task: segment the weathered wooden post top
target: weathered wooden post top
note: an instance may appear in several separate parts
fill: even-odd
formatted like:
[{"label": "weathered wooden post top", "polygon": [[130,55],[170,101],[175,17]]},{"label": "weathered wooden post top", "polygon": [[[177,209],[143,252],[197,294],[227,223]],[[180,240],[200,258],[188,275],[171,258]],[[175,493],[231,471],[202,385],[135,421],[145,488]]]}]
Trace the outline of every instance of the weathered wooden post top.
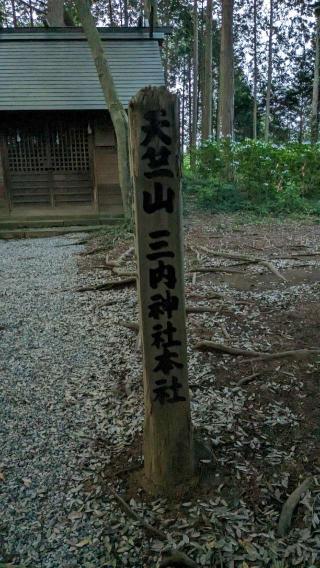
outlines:
[{"label": "weathered wooden post top", "polygon": [[148,87],[140,91],[131,101],[129,107],[130,138],[136,221],[136,243],[138,263],[138,287],[144,363],[144,387],[145,409],[144,449],[145,476],[157,487],[171,489],[184,483],[192,476],[193,468],[192,435],[187,369],[186,324],[185,315],[183,253],[183,245],[181,227],[181,180],[178,107],[177,97],[162,87],[158,88]]}]

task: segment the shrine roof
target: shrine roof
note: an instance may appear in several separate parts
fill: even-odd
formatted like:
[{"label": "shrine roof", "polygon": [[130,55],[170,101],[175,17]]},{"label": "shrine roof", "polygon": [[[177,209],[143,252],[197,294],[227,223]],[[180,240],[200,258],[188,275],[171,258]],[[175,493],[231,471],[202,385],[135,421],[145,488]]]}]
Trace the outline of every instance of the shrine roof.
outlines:
[{"label": "shrine roof", "polygon": [[[97,110],[106,108],[104,98],[90,50],[82,28],[0,28],[0,111],[37,110]],[[126,107],[138,90],[148,85],[159,86],[164,84],[164,74],[161,59],[161,44],[169,28],[155,28],[151,38],[149,28],[124,28],[98,28],[107,58],[121,102]]]}]

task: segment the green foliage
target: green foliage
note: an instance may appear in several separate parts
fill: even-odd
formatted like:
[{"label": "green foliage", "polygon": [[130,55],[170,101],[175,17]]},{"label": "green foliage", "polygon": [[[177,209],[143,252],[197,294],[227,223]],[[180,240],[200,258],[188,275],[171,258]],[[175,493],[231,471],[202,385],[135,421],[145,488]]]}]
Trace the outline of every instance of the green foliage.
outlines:
[{"label": "green foliage", "polygon": [[320,145],[313,146],[306,144],[291,143],[282,146],[258,141],[246,140],[242,142],[223,141],[219,143],[211,141],[197,151],[195,170],[191,170],[189,163],[185,162],[185,177],[184,188],[187,198],[192,199],[201,208],[214,212],[230,212],[243,210],[274,214],[307,213],[320,214]]},{"label": "green foliage", "polygon": [[[248,137],[251,137],[253,132],[253,106],[254,102],[250,87],[246,78],[240,68],[235,69],[235,85],[234,108],[234,122],[235,138],[238,140],[243,140]],[[258,128],[259,126],[259,122],[260,114],[258,117]]]}]

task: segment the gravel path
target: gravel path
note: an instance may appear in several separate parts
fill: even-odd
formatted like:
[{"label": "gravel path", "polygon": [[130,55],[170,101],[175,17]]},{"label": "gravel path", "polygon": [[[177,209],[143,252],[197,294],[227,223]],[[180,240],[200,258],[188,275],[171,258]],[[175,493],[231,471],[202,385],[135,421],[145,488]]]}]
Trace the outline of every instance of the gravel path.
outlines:
[{"label": "gravel path", "polygon": [[[106,387],[106,376],[111,385],[114,381],[113,369],[119,361],[106,357],[107,346],[113,344],[108,327],[100,322],[92,310],[93,294],[80,294],[65,290],[81,285],[81,277],[78,273],[76,255],[83,247],[71,245],[85,236],[77,234],[66,237],[0,242],[0,376],[0,561],[34,567],[112,566],[107,549],[111,550],[112,530],[112,504],[97,501],[101,488],[95,486],[93,495],[87,487],[101,464],[98,451],[92,451],[93,440],[103,434],[104,441],[115,446],[117,442],[117,428],[106,419],[106,408],[112,401]],[[112,404],[113,413],[118,413],[117,403]],[[118,427],[120,440],[123,434],[122,425]],[[108,518],[108,528],[105,527],[105,514]],[[115,507],[115,522],[119,515]]]}]

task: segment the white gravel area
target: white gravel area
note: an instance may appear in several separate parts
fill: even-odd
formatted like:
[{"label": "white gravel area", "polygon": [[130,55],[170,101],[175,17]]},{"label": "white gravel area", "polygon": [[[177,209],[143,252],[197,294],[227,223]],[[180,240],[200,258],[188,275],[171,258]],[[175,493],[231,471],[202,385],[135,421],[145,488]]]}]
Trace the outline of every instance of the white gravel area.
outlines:
[{"label": "white gravel area", "polygon": [[[116,554],[111,551],[114,533],[116,542],[121,541],[120,529],[112,530],[112,503],[94,501],[102,488],[98,486],[90,491],[86,488],[100,466],[98,449],[91,453],[91,447],[103,430],[104,443],[116,446],[118,440],[115,425],[108,425],[106,408],[110,403],[115,414],[121,401],[113,401],[105,384],[113,385],[116,372],[121,372],[121,361],[107,357],[107,346],[112,347],[112,339],[107,337],[110,331],[92,311],[92,294],[80,294],[70,290],[82,284],[75,254],[81,252],[83,247],[71,244],[85,238],[85,233],[63,237],[0,242],[0,448],[0,561],[30,567],[113,566]],[[114,522],[118,523],[121,515],[114,505]]]}]

